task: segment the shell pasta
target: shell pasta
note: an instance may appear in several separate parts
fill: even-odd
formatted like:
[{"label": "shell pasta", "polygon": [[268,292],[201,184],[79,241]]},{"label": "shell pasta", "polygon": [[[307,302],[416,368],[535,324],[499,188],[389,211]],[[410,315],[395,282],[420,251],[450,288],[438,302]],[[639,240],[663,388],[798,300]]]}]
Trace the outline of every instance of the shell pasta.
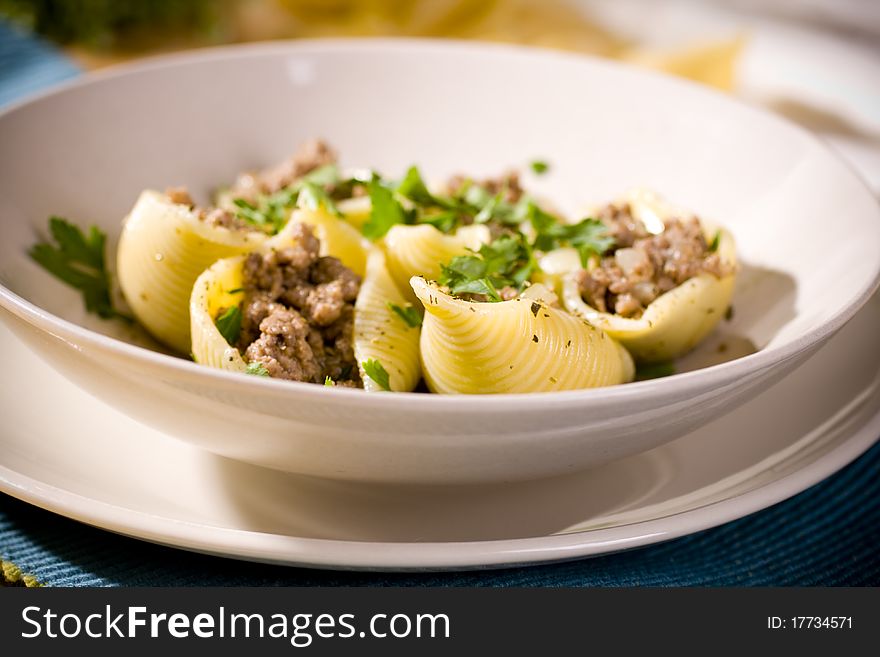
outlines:
[{"label": "shell pasta", "polygon": [[196,278],[209,266],[219,259],[253,250],[268,238],[265,233],[247,228],[222,226],[208,222],[188,205],[175,202],[167,196],[154,191],[144,191],[125,220],[118,248],[117,265],[120,287],[136,318],[160,342],[182,354],[190,352],[189,298]]},{"label": "shell pasta", "polygon": [[426,314],[421,340],[421,352],[426,382],[431,391],[442,393],[508,393],[568,390],[617,384],[633,380],[634,366],[629,353],[604,332],[564,311],[549,307],[545,302],[524,297],[498,303],[473,303],[454,298],[416,276],[412,283],[414,291],[425,306]]},{"label": "shell pasta", "polygon": [[383,386],[371,378],[364,368],[364,364],[371,361],[381,363],[388,374],[388,389],[395,391],[411,391],[416,387],[421,377],[421,367],[419,357],[419,344],[420,328],[415,320],[409,322],[402,316],[395,312],[394,308],[405,309],[408,302],[389,274],[386,266],[384,253],[380,250],[373,250],[367,263],[366,275],[355,305],[354,338],[354,353],[360,368],[365,390],[381,390]]},{"label": "shell pasta", "polygon": [[[245,173],[215,194],[213,207],[196,205],[184,187],[142,193],[124,222],[117,255],[118,282],[133,317],[163,344],[204,366],[273,379],[382,393],[503,394],[561,391],[624,384],[640,377],[640,367],[674,371],[674,361],[703,341],[729,309],[738,267],[733,236],[648,192],[636,191],[578,217],[567,216],[527,192],[517,171],[488,179],[457,174],[441,184],[428,186],[414,165],[401,178],[388,178],[375,171],[341,169],[333,148],[313,140],[276,167]],[[66,282],[83,290],[88,309],[109,320],[128,318],[127,308],[115,309],[101,253],[105,237],[94,229],[88,235],[56,216],[49,227],[61,246],[36,245],[31,256],[60,278],[68,273],[58,258],[77,257],[96,271],[90,279],[75,270]],[[550,167],[542,161],[532,175],[545,175]]]}]

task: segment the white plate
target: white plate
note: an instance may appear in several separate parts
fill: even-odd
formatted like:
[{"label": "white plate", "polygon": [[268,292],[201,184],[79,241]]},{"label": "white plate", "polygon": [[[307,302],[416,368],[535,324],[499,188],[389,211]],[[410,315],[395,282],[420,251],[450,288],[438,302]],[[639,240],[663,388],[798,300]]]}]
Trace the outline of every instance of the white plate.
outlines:
[{"label": "white plate", "polygon": [[71,385],[0,327],[0,414],[4,419],[0,448],[0,490],[55,512],[116,532],[190,550],[259,561],[333,568],[431,569],[495,566],[550,561],[604,553],[666,540],[732,520],[796,494],[852,461],[880,436],[880,354],[875,345],[880,326],[880,296],[876,296],[835,338],[798,370],[758,398],[700,430],[654,450],[583,473],[528,483],[447,488],[421,488],[343,483],[299,477],[236,462],[204,452],[138,424]]}]

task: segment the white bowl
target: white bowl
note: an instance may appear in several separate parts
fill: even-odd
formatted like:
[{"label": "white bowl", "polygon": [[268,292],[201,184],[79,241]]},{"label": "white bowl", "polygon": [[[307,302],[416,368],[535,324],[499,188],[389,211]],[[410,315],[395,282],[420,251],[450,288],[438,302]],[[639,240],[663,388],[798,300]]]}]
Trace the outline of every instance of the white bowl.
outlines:
[{"label": "white bowl", "polygon": [[[689,83],[603,61],[531,49],[443,42],[382,40],[305,42],[226,48],[153,60],[87,78],[6,111],[0,118],[0,284],[0,317],[58,370],[100,398],[145,423],[229,457],[288,471],[326,477],[397,482],[451,483],[527,479],[576,470],[657,446],[729,411],[793,370],[847,321],[877,287],[880,270],[880,210],[858,178],[807,133],[775,117]],[[375,167],[394,175],[415,161],[434,179],[458,171],[484,175],[540,157],[552,163],[552,175],[528,182],[566,211],[612,199],[632,187],[647,187],[733,231],[744,267],[734,300],[735,315],[683,368],[729,359],[743,345],[753,345],[757,353],[660,380],[564,393],[467,397],[418,394],[381,394],[261,379],[213,370],[132,344],[140,339],[120,325],[85,315],[79,294],[55,280],[26,257],[27,248],[45,231],[47,215],[58,214],[82,224],[95,223],[109,233],[113,250],[122,219],[142,188],[185,183],[201,195],[239,171],[280,161],[303,139],[322,135],[341,150],[345,164]]]}]

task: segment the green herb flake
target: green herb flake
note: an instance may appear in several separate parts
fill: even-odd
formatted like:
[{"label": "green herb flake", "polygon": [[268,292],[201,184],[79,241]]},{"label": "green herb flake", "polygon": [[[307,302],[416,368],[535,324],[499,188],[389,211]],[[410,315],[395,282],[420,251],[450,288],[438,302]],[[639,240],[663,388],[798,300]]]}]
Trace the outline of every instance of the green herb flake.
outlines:
[{"label": "green herb flake", "polygon": [[331,163],[316,168],[304,175],[298,182],[314,184],[325,188],[330,186],[334,186],[342,183],[338,166]]},{"label": "green herb flake", "polygon": [[422,317],[418,310],[410,304],[406,304],[406,308],[392,302],[388,302],[388,308],[397,315],[411,328],[415,328],[421,326],[422,322]]},{"label": "green herb flake", "polygon": [[215,319],[215,324],[218,330],[229,345],[234,346],[238,341],[241,328],[242,316],[241,311],[238,306],[231,306]]},{"label": "green herb flake", "polygon": [[455,204],[452,200],[432,194],[428,189],[423,179],[419,170],[416,166],[411,166],[407,171],[403,179],[396,188],[398,194],[418,205],[432,207],[438,207],[446,209],[454,208]]},{"label": "green herb flake", "polygon": [[670,376],[676,373],[676,369],[675,365],[671,360],[658,363],[639,365],[636,372],[636,380],[639,381],[654,379]]},{"label": "green herb flake", "polygon": [[458,213],[451,211],[446,211],[441,213],[423,214],[418,217],[417,223],[422,224],[428,224],[433,226],[442,233],[451,233],[458,225],[459,221],[459,217]]},{"label": "green herb flake", "polygon": [[246,373],[250,375],[264,377],[269,377],[270,375],[268,371],[261,362],[251,362],[247,364]]},{"label": "green herb flake", "polygon": [[315,169],[288,186],[271,194],[261,195],[253,202],[240,198],[233,199],[233,203],[236,207],[236,215],[239,219],[271,234],[277,234],[287,222],[290,210],[298,205],[310,209],[317,209],[322,206],[335,215],[340,216],[340,212],[327,193],[327,189],[339,187],[350,181],[342,181],[337,167],[333,163]]},{"label": "green herb flake", "polygon": [[614,246],[614,238],[609,235],[606,226],[599,220],[592,218],[586,218],[576,224],[563,224],[554,216],[544,211],[532,202],[528,209],[528,217],[536,235],[533,245],[536,249],[546,252],[565,245],[573,247],[578,251],[582,266],[586,267],[589,259],[592,255],[601,256]]},{"label": "green herb flake", "polygon": [[530,167],[533,172],[538,175],[543,175],[549,171],[549,165],[546,161],[540,160],[535,160],[530,163]]},{"label": "green herb flake", "polygon": [[87,235],[77,226],[60,217],[53,216],[49,218],[49,232],[56,244],[42,242],[34,245],[29,251],[30,257],[55,277],[70,286],[82,292],[87,311],[105,319],[116,318],[131,322],[132,318],[116,309],[113,305],[111,291],[111,279],[105,263],[105,253],[106,235],[94,225],[90,227]]},{"label": "green herb flake", "polygon": [[377,359],[369,359],[362,362],[361,365],[366,375],[371,379],[385,391],[391,391],[389,380],[389,375],[387,371]]},{"label": "green herb flake", "polygon": [[316,211],[322,207],[335,216],[342,217],[342,213],[324,189],[314,182],[308,181],[304,181],[296,202],[298,207]]},{"label": "green herb flake", "polygon": [[586,268],[590,255],[601,256],[615,246],[615,239],[608,234],[607,227],[599,220],[592,218],[586,218],[577,224],[567,227],[566,241],[578,251],[582,266]]},{"label": "green herb flake", "polygon": [[713,253],[717,251],[719,247],[720,243],[721,236],[721,232],[720,230],[715,233],[713,238],[711,242],[708,246],[708,251]]},{"label": "green herb flake", "polygon": [[394,198],[394,193],[386,187],[377,179],[372,179],[367,186],[371,204],[370,218],[362,225],[362,232],[368,239],[377,240],[383,237],[393,225],[409,223],[410,217],[398,200]]},{"label": "green herb flake", "polygon": [[513,235],[503,235],[490,244],[482,245],[479,252],[473,255],[457,256],[447,264],[441,266],[440,284],[447,286],[453,295],[472,294],[483,294],[492,302],[502,301],[497,289],[511,287],[521,290],[531,275],[538,267],[532,251],[521,233]]},{"label": "green herb flake", "polygon": [[337,385],[329,375],[325,377],[324,386],[327,386],[334,387]]}]

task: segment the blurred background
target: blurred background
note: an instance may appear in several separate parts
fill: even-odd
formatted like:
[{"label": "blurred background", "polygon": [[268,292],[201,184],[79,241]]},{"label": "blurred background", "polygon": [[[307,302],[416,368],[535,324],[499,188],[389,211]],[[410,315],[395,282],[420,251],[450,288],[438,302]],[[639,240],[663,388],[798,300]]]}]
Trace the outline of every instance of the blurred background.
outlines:
[{"label": "blurred background", "polygon": [[[526,44],[581,52],[663,70],[731,93],[780,113],[827,138],[860,172],[880,195],[880,0],[247,0],[0,0],[0,55],[4,42],[21,35],[38,36],[58,44],[78,67],[90,70],[149,55],[231,43],[297,38],[398,36],[470,39]],[[0,78],[7,74],[28,75],[24,69],[2,64]]]}]

